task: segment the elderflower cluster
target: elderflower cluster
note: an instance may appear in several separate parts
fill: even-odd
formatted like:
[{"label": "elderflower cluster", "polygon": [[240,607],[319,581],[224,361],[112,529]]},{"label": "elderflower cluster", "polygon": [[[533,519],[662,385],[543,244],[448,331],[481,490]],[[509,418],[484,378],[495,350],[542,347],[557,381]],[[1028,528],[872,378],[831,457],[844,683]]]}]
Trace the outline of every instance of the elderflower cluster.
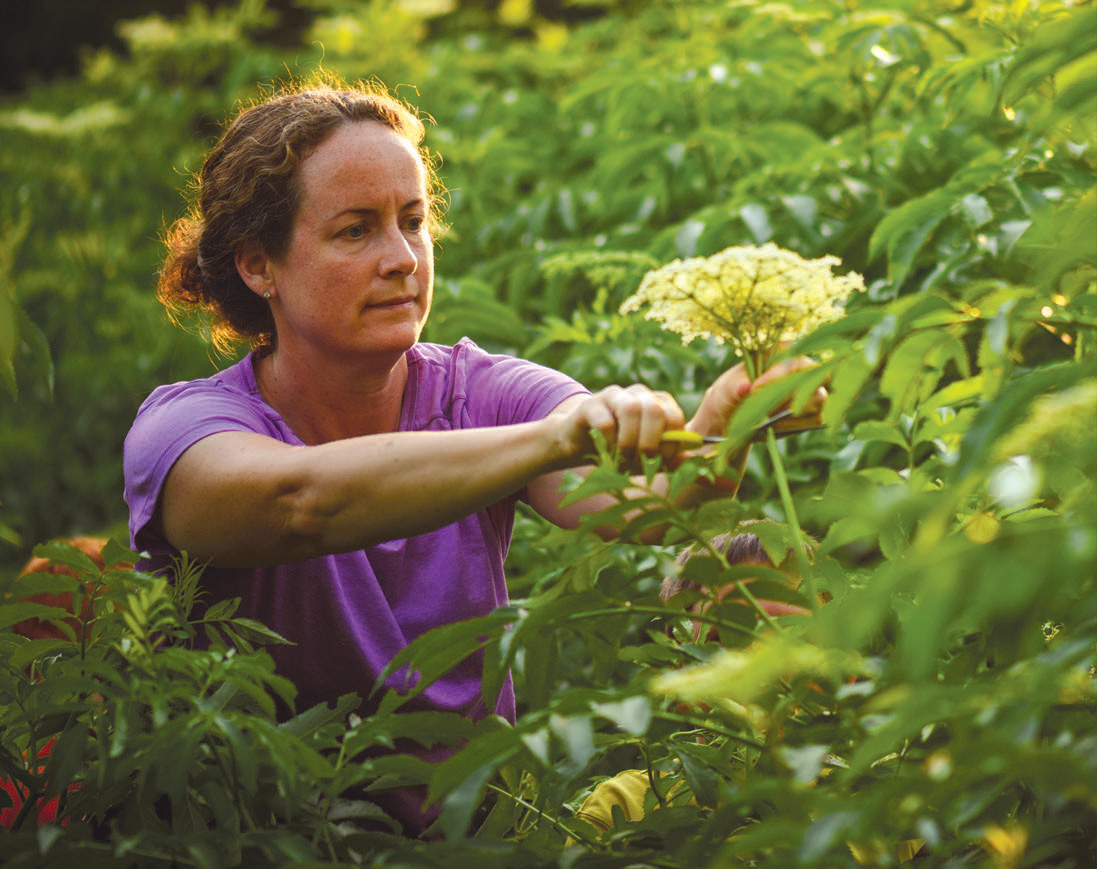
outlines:
[{"label": "elderflower cluster", "polygon": [[854,291],[865,291],[864,277],[854,272],[838,277],[831,272],[841,261],[832,255],[809,261],[770,242],[761,246],[733,246],[711,256],[676,260],[646,274],[636,292],[621,304],[621,314],[639,310],[645,303],[649,309],[645,317],[681,335],[684,345],[699,337],[711,337],[720,343],[730,343],[737,355],[765,353],[780,342],[801,338],[823,324],[844,317],[846,301]]}]

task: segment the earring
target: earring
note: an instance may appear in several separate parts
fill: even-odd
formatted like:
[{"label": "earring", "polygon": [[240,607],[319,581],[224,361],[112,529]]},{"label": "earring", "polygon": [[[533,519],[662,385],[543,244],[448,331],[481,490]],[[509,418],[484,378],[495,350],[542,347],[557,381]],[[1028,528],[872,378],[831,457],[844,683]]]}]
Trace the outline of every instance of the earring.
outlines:
[{"label": "earring", "polygon": [[264,299],[268,300],[272,297],[271,291],[267,290],[268,291],[264,291],[263,296]]}]

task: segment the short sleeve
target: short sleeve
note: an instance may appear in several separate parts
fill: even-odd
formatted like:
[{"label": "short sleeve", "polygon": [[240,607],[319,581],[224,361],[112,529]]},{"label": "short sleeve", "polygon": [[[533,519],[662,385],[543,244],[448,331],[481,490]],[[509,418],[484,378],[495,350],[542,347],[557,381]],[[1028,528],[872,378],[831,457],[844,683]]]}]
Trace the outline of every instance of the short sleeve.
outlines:
[{"label": "short sleeve", "polygon": [[130,528],[131,542],[135,549],[159,550],[165,544],[160,531],[152,526],[161,490],[168,474],[176,461],[191,446],[207,436],[227,431],[248,431],[279,437],[277,423],[246,393],[208,381],[195,381],[158,388],[142,405],[125,440],[123,451],[124,496],[130,511]]},{"label": "short sleeve", "polygon": [[564,401],[574,396],[589,394],[589,390],[569,376],[550,368],[524,359],[486,352],[465,338],[456,348],[464,358],[459,366],[464,382],[458,390],[463,393],[471,424],[477,426],[505,425],[536,421],[543,418]]}]

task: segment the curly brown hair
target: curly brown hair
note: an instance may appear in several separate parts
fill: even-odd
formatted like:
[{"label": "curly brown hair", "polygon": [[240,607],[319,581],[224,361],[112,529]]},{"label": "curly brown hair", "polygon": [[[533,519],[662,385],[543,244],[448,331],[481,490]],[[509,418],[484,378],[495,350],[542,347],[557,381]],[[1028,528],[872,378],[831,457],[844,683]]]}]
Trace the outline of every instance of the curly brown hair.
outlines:
[{"label": "curly brown hair", "polygon": [[190,212],[171,226],[164,237],[167,253],[159,276],[157,294],[175,323],[184,322],[192,312],[205,316],[214,346],[225,352],[242,341],[265,354],[276,344],[275,324],[267,303],[248,288],[236,270],[235,257],[242,244],[255,243],[269,256],[279,258],[287,249],[302,194],[297,174],[301,164],[343,124],[374,121],[388,126],[417,149],[426,174],[430,209],[428,218],[432,236],[440,234],[442,191],[431,156],[423,146],[424,126],[417,113],[376,82],[348,84],[330,77],[283,85],[272,97],[243,108],[232,120],[195,178]]}]

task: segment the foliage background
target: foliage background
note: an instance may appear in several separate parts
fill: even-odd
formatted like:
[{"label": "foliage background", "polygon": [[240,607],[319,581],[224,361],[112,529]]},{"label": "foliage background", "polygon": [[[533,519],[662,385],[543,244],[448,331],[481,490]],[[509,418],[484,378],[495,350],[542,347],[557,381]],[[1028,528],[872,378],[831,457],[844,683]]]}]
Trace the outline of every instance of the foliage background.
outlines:
[{"label": "foliage background", "polygon": [[[435,120],[429,135],[451,198],[429,341],[461,337],[558,366],[593,387],[637,380],[672,391],[688,410],[726,360],[717,347],[683,346],[648,322],[615,312],[645,270],[669,259],[770,240],[806,255],[837,254],[871,284],[848,318],[805,343],[831,378],[827,430],[754,450],[741,499],[678,521],[682,544],[763,516],[774,554],[800,525],[821,543],[805,584],[833,598],[810,619],[772,629],[745,607],[717,611],[735,658],[665,642],[649,621],[674,549],[597,545],[588,533],[549,535],[532,516],[522,517],[508,566],[516,605],[486,625],[458,627],[417,650],[425,673],[440,650],[494,636],[489,687],[513,663],[523,703],[517,728],[486,724],[461,754],[432,773],[413,765],[320,768],[308,752],[276,754],[275,778],[306,768],[317,789],[257,812],[258,778],[233,797],[261,830],[323,823],[330,841],[249,838],[203,821],[149,833],[149,818],[105,822],[97,835],[200,864],[243,853],[341,860],[375,849],[427,865],[465,847],[505,865],[846,864],[855,858],[890,866],[900,840],[926,841],[932,865],[1086,865],[1093,857],[1097,741],[1092,676],[1097,628],[1094,404],[1097,240],[1097,10],[1091,2],[639,2],[555,4],[300,0],[303,35],[288,49],[268,38],[279,19],[258,0],[168,18],[152,15],[117,24],[125,49],[88,52],[77,76],[43,82],[7,98],[0,110],[0,449],[0,562],[10,582],[36,542],[90,530],[124,537],[120,445],[141,398],[160,382],[206,375],[217,363],[200,337],[168,328],[152,296],[160,230],[183,210],[182,189],[233,106],[284,76],[326,67],[348,78],[378,76]],[[427,777],[448,806],[444,846],[359,842],[332,822],[331,801],[351,777]],[[668,808],[602,842],[574,828],[583,846],[567,850],[561,829],[594,780],[629,766],[647,766],[714,811]],[[31,690],[12,671],[4,744],[13,765],[35,730],[76,734],[64,777],[86,788],[112,780],[80,734],[119,732],[85,690],[67,719],[11,703]],[[172,799],[213,806],[208,786],[163,775],[102,800]],[[464,822],[487,791],[500,807],[479,840],[463,841]],[[266,706],[242,704],[248,723],[234,750],[256,753]],[[401,726],[381,720],[346,737],[358,749],[381,743]],[[168,743],[130,721],[133,747],[157,764]],[[121,668],[118,636],[104,631],[100,660]],[[622,483],[607,465],[592,483],[610,489]],[[261,666],[236,679],[269,689]],[[706,704],[676,713],[668,695]]]}]

